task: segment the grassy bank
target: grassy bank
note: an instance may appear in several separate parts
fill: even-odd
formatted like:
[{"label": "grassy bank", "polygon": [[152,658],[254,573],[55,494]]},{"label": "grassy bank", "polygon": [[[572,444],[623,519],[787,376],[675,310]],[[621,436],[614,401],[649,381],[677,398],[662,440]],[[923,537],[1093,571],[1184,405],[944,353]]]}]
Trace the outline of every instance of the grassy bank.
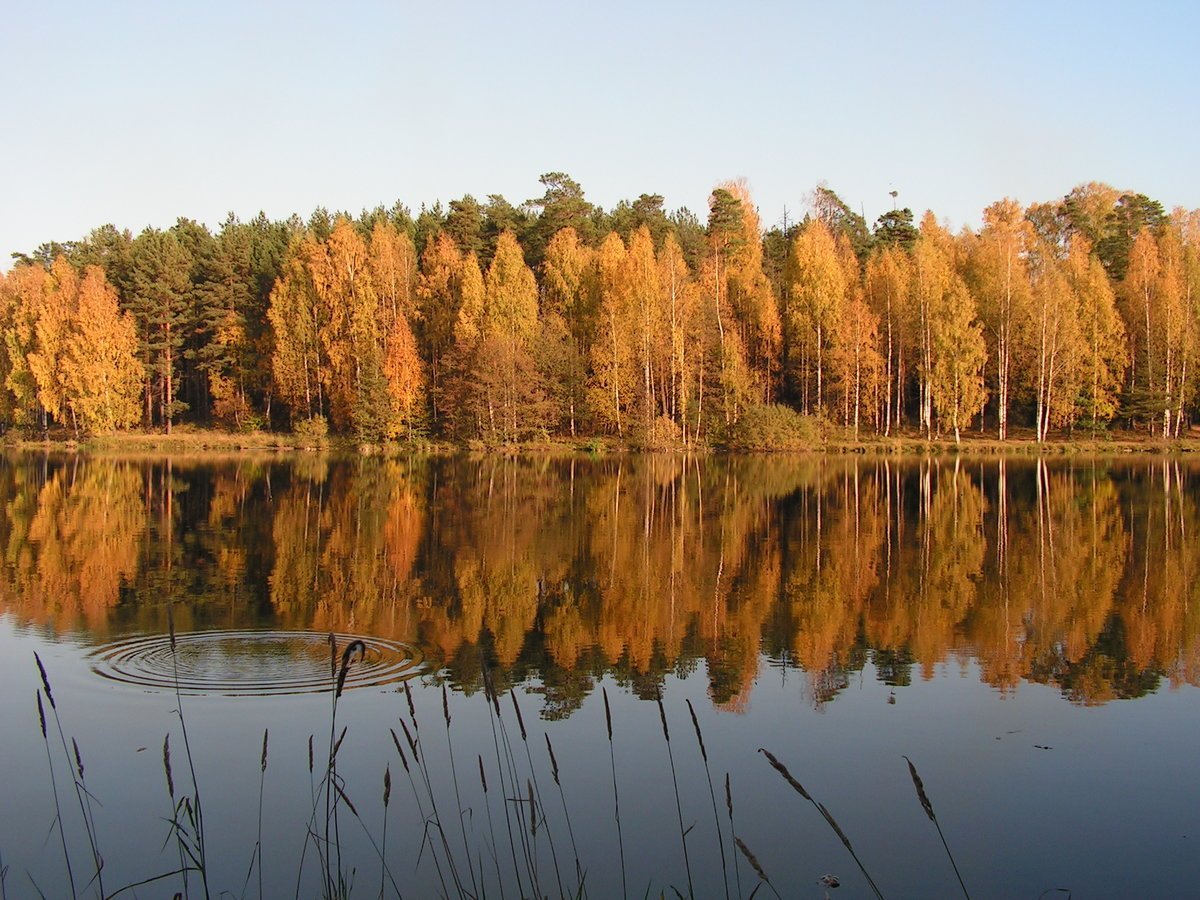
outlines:
[{"label": "grassy bank", "polygon": [[803,440],[765,441],[737,448],[682,446],[642,447],[611,436],[555,437],[498,445],[473,440],[465,444],[435,440],[392,442],[379,445],[363,444],[351,438],[303,435],[287,432],[239,432],[187,427],[177,428],[169,434],[158,431],[134,431],[76,438],[68,432],[53,432],[44,438],[32,439],[11,432],[3,442],[12,449],[127,454],[148,453],[216,453],[321,451],[384,456],[416,452],[435,454],[457,453],[566,455],[575,453],[604,454],[628,452],[686,452],[879,454],[902,456],[963,455],[975,456],[1036,455],[1184,454],[1200,452],[1200,431],[1192,431],[1186,438],[1168,440],[1139,431],[1081,432],[1056,435],[1039,444],[1031,431],[1016,431],[1004,442],[991,435],[965,434],[957,444],[952,438],[930,439],[913,429],[888,436],[862,434],[857,438],[842,429],[828,426],[807,432]]}]

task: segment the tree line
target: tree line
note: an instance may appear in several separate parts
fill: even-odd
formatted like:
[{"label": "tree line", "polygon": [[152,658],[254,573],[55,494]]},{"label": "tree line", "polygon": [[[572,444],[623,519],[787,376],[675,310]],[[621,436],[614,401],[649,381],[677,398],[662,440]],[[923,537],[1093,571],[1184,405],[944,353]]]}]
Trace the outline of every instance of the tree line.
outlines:
[{"label": "tree line", "polygon": [[1060,200],[1025,207],[1007,198],[986,208],[981,229],[952,233],[928,211],[917,225],[909,208],[888,210],[871,226],[825,185],[814,189],[804,219],[764,229],[745,183],[729,182],[712,190],[706,222],[685,209],[667,213],[661,195],[644,195],[606,211],[588,202],[579,184],[561,172],[541,177],[545,193],[517,207],[495,194],[482,203],[469,196],[412,213],[401,204],[352,216],[319,209],[307,220],[227,219],[215,233],[190,219],[136,236],[106,224],[78,242],[43,244],[0,279],[0,423],[28,430],[68,428],[78,434],[136,427],[169,431],[178,423],[344,434],[366,442],[430,437],[500,444],[551,436],[612,436],[633,447],[787,446],[813,433],[813,422],[839,426],[855,436],[917,430],[930,437],[954,436],[976,427],[1005,440],[1013,427],[1030,429],[1040,442],[1053,430],[1122,425],[1179,437],[1195,413],[1200,326],[1200,211],[1165,211],[1159,201],[1097,183],[1082,184]]}]

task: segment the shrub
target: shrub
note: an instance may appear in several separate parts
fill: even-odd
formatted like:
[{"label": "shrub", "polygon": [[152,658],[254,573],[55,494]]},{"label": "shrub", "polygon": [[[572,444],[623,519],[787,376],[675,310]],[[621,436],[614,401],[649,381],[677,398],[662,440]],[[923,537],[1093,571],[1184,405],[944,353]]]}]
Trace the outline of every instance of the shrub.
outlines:
[{"label": "shrub", "polygon": [[325,438],[328,434],[328,423],[324,416],[319,415],[299,420],[294,426],[293,431],[297,437],[315,439]]},{"label": "shrub", "polygon": [[659,416],[651,422],[647,428],[635,438],[634,443],[639,449],[650,450],[668,450],[677,448],[682,445],[682,430],[678,423],[666,416]]},{"label": "shrub", "polygon": [[739,421],[730,428],[726,449],[744,451],[797,451],[817,448],[820,444],[820,431],[814,417],[802,415],[790,407],[779,404],[757,405],[746,407]]}]

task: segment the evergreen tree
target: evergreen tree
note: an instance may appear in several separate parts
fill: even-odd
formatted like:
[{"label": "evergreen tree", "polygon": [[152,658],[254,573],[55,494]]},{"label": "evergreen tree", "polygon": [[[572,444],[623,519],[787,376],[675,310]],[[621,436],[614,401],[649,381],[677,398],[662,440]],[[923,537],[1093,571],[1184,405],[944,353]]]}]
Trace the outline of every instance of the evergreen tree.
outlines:
[{"label": "evergreen tree", "polygon": [[195,310],[191,303],[191,270],[193,261],[174,233],[147,228],[133,241],[130,292],[125,301],[138,326],[139,352],[146,374],[144,424],[149,427],[160,425],[170,434],[174,419],[188,407],[178,398],[184,351],[195,320]]}]

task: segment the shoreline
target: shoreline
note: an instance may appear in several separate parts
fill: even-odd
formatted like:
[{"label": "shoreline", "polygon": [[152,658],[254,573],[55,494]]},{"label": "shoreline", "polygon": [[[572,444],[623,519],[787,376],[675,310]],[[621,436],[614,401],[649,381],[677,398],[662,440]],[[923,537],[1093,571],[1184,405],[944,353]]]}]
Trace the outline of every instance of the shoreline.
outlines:
[{"label": "shoreline", "polygon": [[502,445],[426,440],[378,445],[360,444],[349,438],[308,437],[285,432],[230,432],[213,429],[185,429],[169,435],[161,432],[130,432],[75,440],[66,436],[36,440],[6,436],[2,446],[9,451],[96,454],[149,452],[156,453],[320,453],[371,456],[447,455],[548,456],[635,454],[691,454],[721,456],[809,456],[813,455],[920,456],[1057,456],[1180,455],[1200,452],[1200,434],[1179,439],[1165,439],[1136,432],[1114,432],[1099,436],[1061,436],[1039,443],[1031,436],[1020,434],[1003,441],[988,436],[964,436],[960,444],[950,439],[928,439],[916,433],[855,439],[835,434],[809,446],[756,450],[729,449],[709,447],[640,447],[603,437],[562,438]]}]

